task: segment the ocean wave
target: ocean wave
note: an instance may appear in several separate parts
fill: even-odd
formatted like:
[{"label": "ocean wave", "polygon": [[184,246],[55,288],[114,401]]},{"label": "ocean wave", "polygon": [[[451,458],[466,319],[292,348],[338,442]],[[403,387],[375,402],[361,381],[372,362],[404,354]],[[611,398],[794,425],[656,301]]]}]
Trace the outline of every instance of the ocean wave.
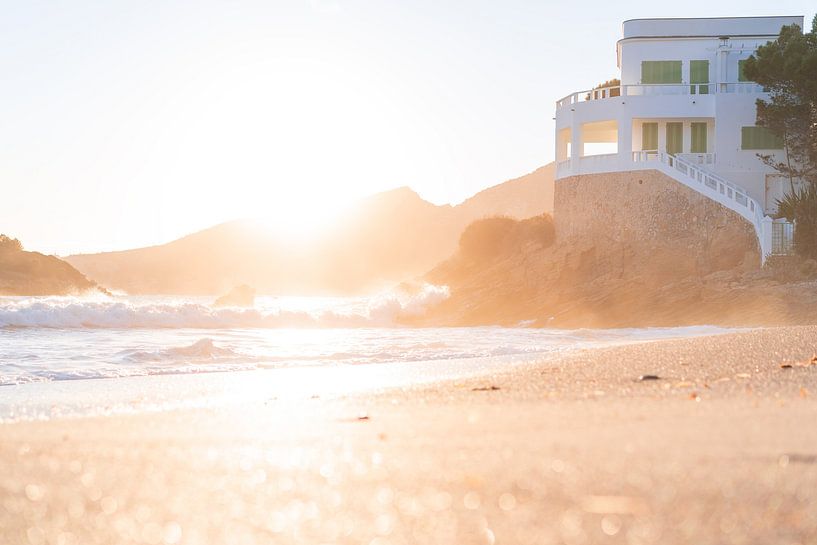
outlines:
[{"label": "ocean wave", "polygon": [[118,360],[137,363],[160,362],[191,361],[198,363],[203,362],[221,362],[236,359],[247,360],[247,356],[230,349],[216,346],[213,340],[209,338],[203,338],[189,345],[158,350],[127,350],[121,351],[116,355]]},{"label": "ocean wave", "polygon": [[257,359],[234,350],[217,346],[211,338],[203,338],[188,345],[154,350],[144,350],[133,349],[123,350],[100,362],[88,366],[86,361],[76,361],[71,364],[58,366],[26,365],[0,365],[0,386],[31,383],[70,380],[115,378],[152,375],[185,374],[210,372],[246,370],[258,368]]},{"label": "ocean wave", "polygon": [[40,297],[0,299],[0,328],[57,328],[61,329],[82,328],[117,329],[142,328],[187,328],[210,329],[250,328],[367,327],[395,325],[400,318],[420,315],[428,308],[448,298],[448,287],[426,284],[414,293],[387,293],[370,298],[358,310],[346,311],[331,307],[317,310],[237,308],[215,308],[211,305],[187,301],[140,301],[124,297]]}]

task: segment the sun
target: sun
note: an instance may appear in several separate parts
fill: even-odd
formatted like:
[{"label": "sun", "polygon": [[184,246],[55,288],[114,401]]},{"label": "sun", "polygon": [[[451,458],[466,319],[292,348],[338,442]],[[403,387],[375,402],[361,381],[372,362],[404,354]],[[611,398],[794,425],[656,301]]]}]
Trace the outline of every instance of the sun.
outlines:
[{"label": "sun", "polygon": [[300,196],[279,200],[267,210],[257,215],[255,219],[266,229],[274,234],[283,236],[289,239],[309,239],[320,235],[331,229],[349,204],[344,202],[310,199]]}]

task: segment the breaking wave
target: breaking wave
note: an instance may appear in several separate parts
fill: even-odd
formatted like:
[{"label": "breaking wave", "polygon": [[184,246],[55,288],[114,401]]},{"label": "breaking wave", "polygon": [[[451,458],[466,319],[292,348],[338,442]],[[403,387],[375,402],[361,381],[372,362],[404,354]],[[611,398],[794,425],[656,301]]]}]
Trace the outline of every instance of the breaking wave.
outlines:
[{"label": "breaking wave", "polygon": [[203,338],[190,345],[159,350],[128,350],[122,351],[117,354],[119,360],[137,363],[174,361],[179,359],[200,362],[220,362],[240,358],[246,360],[246,356],[228,348],[222,348],[215,345],[213,340],[209,338]]},{"label": "breaking wave", "polygon": [[361,300],[351,308],[326,305],[306,309],[277,304],[274,298],[271,304],[254,308],[216,308],[205,302],[182,300],[143,299],[116,296],[100,298],[62,297],[0,298],[0,328],[108,328],[112,329],[145,328],[151,329],[164,328],[228,329],[235,328],[383,327],[395,325],[400,318],[420,315],[432,306],[446,299],[449,294],[448,287],[426,284],[415,293],[389,293]]}]

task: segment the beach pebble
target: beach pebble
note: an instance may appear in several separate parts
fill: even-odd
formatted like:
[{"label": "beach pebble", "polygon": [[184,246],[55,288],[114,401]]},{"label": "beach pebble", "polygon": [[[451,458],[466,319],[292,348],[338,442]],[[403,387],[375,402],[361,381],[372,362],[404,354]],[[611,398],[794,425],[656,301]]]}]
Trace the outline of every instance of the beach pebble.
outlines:
[{"label": "beach pebble", "polygon": [[660,380],[660,376],[651,374],[646,374],[638,377],[638,381],[643,381]]}]

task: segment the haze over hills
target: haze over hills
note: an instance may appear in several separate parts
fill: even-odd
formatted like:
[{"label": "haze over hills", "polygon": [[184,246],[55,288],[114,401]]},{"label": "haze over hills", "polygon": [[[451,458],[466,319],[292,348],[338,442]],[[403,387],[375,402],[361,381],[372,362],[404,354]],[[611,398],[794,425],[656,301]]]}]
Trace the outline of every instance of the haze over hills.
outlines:
[{"label": "haze over hills", "polygon": [[162,245],[123,251],[69,256],[65,259],[84,274],[108,288],[134,294],[220,294],[239,284],[249,284],[263,294],[334,294],[362,292],[410,279],[422,274],[455,252],[461,231],[472,221],[488,216],[503,215],[520,219],[552,211],[554,165],[550,164],[531,173],[484,190],[458,205],[435,205],[424,200],[415,192],[405,187],[377,194],[362,200],[339,216],[321,232],[306,240],[294,240],[272,232],[252,221],[234,221],[218,225]]}]

